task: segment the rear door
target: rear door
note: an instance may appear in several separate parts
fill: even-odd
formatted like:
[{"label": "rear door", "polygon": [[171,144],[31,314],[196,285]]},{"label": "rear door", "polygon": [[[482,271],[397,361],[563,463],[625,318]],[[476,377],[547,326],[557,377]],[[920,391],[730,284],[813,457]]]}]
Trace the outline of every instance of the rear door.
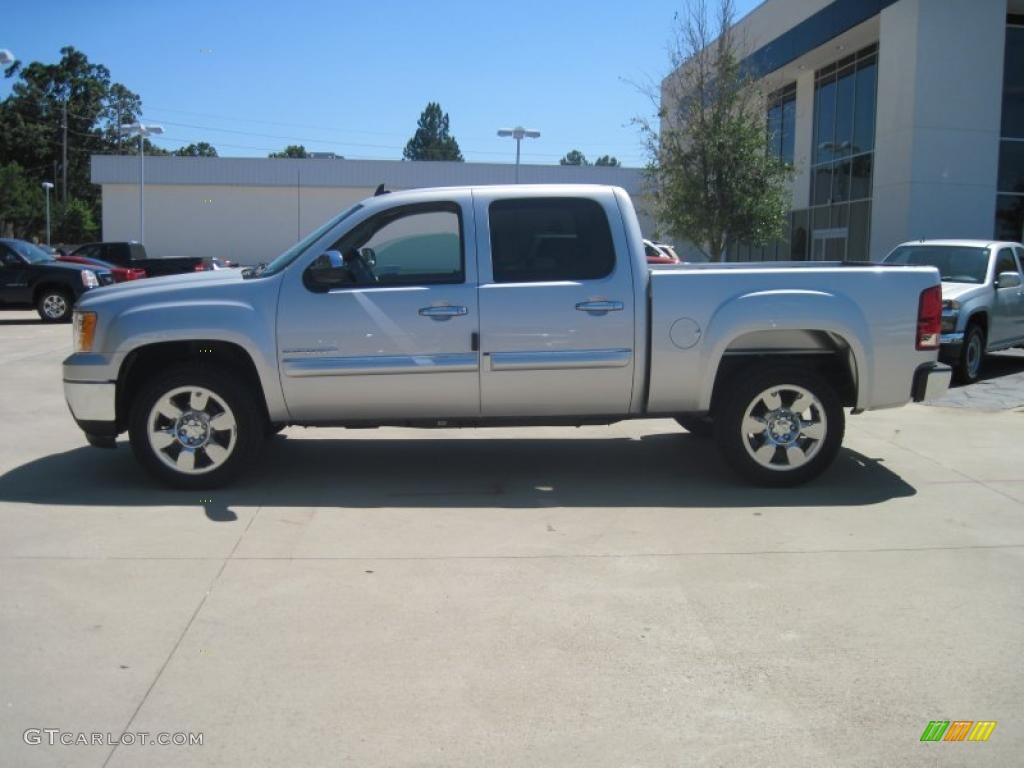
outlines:
[{"label": "rear door", "polygon": [[31,303],[31,290],[29,285],[30,273],[30,268],[21,257],[11,248],[4,243],[0,243],[0,303],[13,304],[22,304]]},{"label": "rear door", "polygon": [[479,236],[481,364],[481,413],[485,417],[605,416],[627,414],[632,396],[634,364],[633,350],[635,313],[632,269],[618,207],[610,190],[580,196],[571,194],[514,198],[478,189],[473,192]]}]

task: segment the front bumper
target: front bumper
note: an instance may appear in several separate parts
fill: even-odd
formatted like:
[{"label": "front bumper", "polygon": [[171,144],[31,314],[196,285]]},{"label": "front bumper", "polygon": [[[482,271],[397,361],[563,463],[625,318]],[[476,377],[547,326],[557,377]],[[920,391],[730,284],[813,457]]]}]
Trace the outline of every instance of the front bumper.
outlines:
[{"label": "front bumper", "polygon": [[940,346],[939,359],[944,362],[954,363],[959,359],[964,341],[965,332],[949,332],[940,334]]},{"label": "front bumper", "polygon": [[912,398],[914,402],[919,402],[936,399],[945,395],[949,388],[952,372],[949,366],[939,363],[929,363],[918,368],[914,375],[912,387]]},{"label": "front bumper", "polygon": [[117,434],[116,411],[116,385],[111,382],[85,382],[64,380],[64,392],[69,409],[77,424],[85,433],[90,444],[102,447],[112,447]]}]

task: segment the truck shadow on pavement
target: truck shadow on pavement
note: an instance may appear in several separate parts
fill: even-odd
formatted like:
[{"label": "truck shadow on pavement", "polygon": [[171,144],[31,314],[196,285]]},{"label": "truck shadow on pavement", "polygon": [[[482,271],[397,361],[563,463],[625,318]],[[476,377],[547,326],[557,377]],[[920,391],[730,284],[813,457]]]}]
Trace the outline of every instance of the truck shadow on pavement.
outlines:
[{"label": "truck shadow on pavement", "polygon": [[82,447],[34,460],[0,476],[0,501],[52,505],[136,507],[202,504],[210,521],[229,522],[238,519],[231,507],[268,506],[368,508],[416,507],[421,508],[474,507],[525,508],[560,507],[620,507],[711,508],[867,505],[916,494],[915,489],[877,460],[843,448],[833,466],[819,479],[798,488],[770,489],[746,485],[720,462],[712,442],[679,431],[647,435],[641,438],[432,438],[425,432],[425,438],[333,439],[271,439],[257,464],[231,486],[209,491],[176,491],[159,485],[144,473],[123,441],[114,452]]}]

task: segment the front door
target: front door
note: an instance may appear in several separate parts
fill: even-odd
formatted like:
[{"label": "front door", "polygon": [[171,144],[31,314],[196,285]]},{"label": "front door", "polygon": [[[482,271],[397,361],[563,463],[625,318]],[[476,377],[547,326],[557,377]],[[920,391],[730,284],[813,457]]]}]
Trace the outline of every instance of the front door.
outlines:
[{"label": "front door", "polygon": [[[998,345],[1012,341],[1020,336],[1020,318],[1024,311],[1024,286],[1010,286],[996,287],[989,327],[989,344]],[[992,281],[997,281],[1000,273],[1007,272],[1018,273],[1017,265],[1011,248],[1001,248],[996,257]]]},{"label": "front door", "polygon": [[481,337],[481,408],[484,417],[606,416],[627,414],[631,404],[634,366],[634,297],[631,264],[621,223],[614,236],[609,222],[622,220],[610,190],[593,198],[563,196],[498,199],[483,190],[475,190],[476,220],[481,231],[479,242]]},{"label": "front door", "polygon": [[479,354],[476,348],[478,317],[472,207],[467,193],[465,200],[400,206],[383,210],[354,225],[330,250],[336,252],[321,258],[343,260],[347,282],[324,290],[310,283],[310,268],[286,272],[278,314],[278,352],[283,390],[291,417],[300,423],[420,418],[473,417],[479,415]]}]

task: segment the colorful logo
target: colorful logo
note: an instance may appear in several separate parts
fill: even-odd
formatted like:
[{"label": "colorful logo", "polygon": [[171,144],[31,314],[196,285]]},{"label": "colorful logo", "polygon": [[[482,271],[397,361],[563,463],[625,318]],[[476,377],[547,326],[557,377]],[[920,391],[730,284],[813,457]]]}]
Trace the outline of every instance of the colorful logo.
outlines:
[{"label": "colorful logo", "polygon": [[987,741],[996,726],[997,721],[930,721],[921,736],[920,741]]}]

